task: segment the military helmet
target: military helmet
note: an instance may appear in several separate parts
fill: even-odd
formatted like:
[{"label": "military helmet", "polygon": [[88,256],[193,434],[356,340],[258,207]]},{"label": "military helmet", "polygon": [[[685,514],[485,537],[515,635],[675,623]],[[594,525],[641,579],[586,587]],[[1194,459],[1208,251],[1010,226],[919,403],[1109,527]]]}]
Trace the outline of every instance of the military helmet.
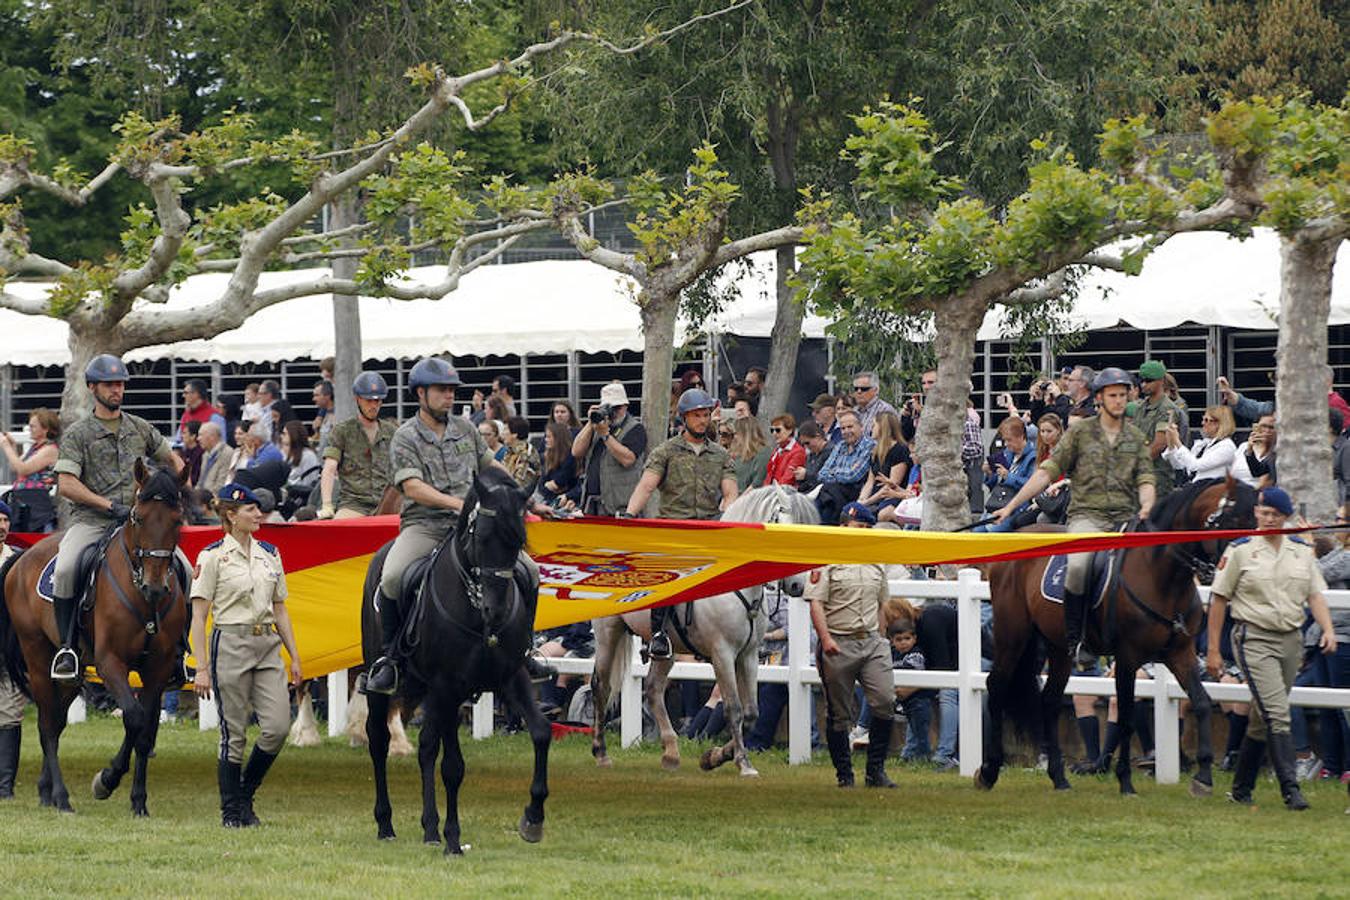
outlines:
[{"label": "military helmet", "polygon": [[713,409],[716,405],[714,398],[701,388],[690,388],[681,395],[677,404],[677,414],[682,417],[689,412],[702,409]]},{"label": "military helmet", "polygon": [[1109,367],[1104,369],[1094,377],[1091,388],[1094,393],[1110,386],[1119,385],[1129,388],[1134,384],[1132,377],[1125,371],[1117,367]]},{"label": "military helmet", "polygon": [[119,357],[109,354],[101,354],[94,357],[88,364],[85,370],[85,383],[125,382],[129,380],[129,374],[127,368]]},{"label": "military helmet", "polygon": [[457,386],[462,383],[456,369],[447,361],[432,356],[416,363],[410,372],[409,381],[409,387],[414,390],[419,387],[427,387],[433,385],[444,385]]},{"label": "military helmet", "polygon": [[362,371],[355,379],[352,386],[352,392],[357,398],[376,400],[383,400],[387,397],[389,389],[386,380],[377,372]]}]

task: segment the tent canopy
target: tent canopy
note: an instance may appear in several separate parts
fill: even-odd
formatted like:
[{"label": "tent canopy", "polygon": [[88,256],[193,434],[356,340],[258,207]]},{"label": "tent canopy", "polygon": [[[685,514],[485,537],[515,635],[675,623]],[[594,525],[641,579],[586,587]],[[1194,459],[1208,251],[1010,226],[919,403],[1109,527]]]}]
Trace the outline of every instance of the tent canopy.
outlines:
[{"label": "tent canopy", "polygon": [[[363,350],[366,358],[406,358],[438,353],[462,355],[539,354],[641,350],[641,327],[632,280],[584,260],[487,265],[464,277],[459,288],[439,301],[401,301],[371,297],[360,298]],[[1187,322],[1262,330],[1275,329],[1279,304],[1279,237],[1271,230],[1259,228],[1253,237],[1242,242],[1217,233],[1183,234],[1171,239],[1148,258],[1140,277],[1095,269],[1085,277],[1071,317],[1077,324],[1092,330],[1123,324],[1146,330],[1166,329]],[[333,319],[328,295],[290,300],[257,313],[240,327],[212,338],[139,349],[128,354],[128,360],[176,359],[233,363],[257,363],[328,356],[334,351]],[[724,279],[736,279],[740,297],[708,323],[707,330],[750,337],[769,337],[775,320],[773,252],[756,254],[749,272],[728,266]],[[0,359],[19,365],[60,365],[68,360],[67,326],[59,320],[0,310]],[[203,306],[218,297],[229,279],[225,273],[196,276],[172,291],[166,310]],[[1329,324],[1350,323],[1350,277],[1335,278]],[[266,273],[259,282],[263,289],[317,277],[324,269]],[[1006,334],[997,312],[989,314],[979,334],[980,340],[997,340]],[[43,296],[46,285],[12,281],[5,290],[26,297]],[[802,329],[806,337],[822,337],[829,320],[809,313]],[[436,282],[444,278],[443,266],[413,269],[408,280]],[[682,326],[679,340],[690,333]]]}]

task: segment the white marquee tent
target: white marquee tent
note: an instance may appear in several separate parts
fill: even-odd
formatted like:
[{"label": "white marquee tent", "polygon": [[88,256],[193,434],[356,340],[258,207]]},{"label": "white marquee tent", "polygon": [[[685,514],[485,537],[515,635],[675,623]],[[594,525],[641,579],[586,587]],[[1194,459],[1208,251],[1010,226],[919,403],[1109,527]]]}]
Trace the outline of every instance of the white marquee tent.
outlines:
[{"label": "white marquee tent", "polygon": [[[446,352],[458,355],[529,354],[639,350],[643,344],[631,281],[586,261],[545,261],[483,267],[464,278],[459,289],[439,301],[404,302],[371,297],[361,298],[364,355],[368,358],[405,358]],[[1275,328],[1279,302],[1279,243],[1275,233],[1263,229],[1246,242],[1207,232],[1174,237],[1148,258],[1140,277],[1096,270],[1087,276],[1072,316],[1089,329],[1126,325],[1147,330],[1166,329],[1186,322],[1261,330]],[[264,362],[330,355],[334,347],[331,309],[326,295],[287,301],[258,313],[239,328],[213,338],[140,349],[127,355],[130,360],[173,358],[187,361]],[[0,309],[0,361],[18,365],[61,365],[68,359],[64,323]],[[739,276],[740,299],[715,318],[709,330],[750,337],[768,337],[774,321],[774,254],[759,254],[752,272]],[[187,308],[211,302],[225,285],[228,275],[197,275],[172,293],[167,309]],[[1350,323],[1349,252],[1341,248],[1341,275],[1334,282],[1330,324]],[[263,288],[313,277],[317,270],[264,274]],[[802,327],[806,337],[823,337],[827,320],[811,314]],[[990,341],[1003,336],[997,315],[989,315],[979,337]],[[44,285],[11,282],[5,289],[26,296],[41,296]],[[411,273],[416,279],[440,280],[442,269],[430,267]]]}]

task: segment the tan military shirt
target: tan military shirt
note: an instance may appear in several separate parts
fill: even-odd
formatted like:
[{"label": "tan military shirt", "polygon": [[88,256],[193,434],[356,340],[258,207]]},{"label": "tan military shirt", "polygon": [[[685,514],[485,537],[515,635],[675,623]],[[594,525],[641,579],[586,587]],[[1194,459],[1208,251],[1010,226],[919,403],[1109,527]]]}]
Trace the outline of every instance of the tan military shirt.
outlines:
[{"label": "tan military shirt", "polygon": [[284,601],[287,596],[286,582],[279,552],[274,545],[253,538],[246,549],[230,534],[205,548],[199,554],[190,596],[210,601],[213,621],[218,625],[274,624],[273,604]]},{"label": "tan military shirt", "polygon": [[659,477],[660,517],[667,519],[713,519],[718,515],[722,496],[721,484],[724,479],[736,480],[735,471],[729,453],[715,441],[706,440],[699,446],[693,445],[681,434],[662,443],[649,455],[644,471],[657,473]]},{"label": "tan military shirt", "polygon": [[1072,479],[1069,519],[1080,513],[1115,521],[1134,515],[1139,510],[1138,489],[1144,484],[1156,484],[1156,478],[1145,435],[1132,424],[1124,421],[1114,443],[1109,441],[1098,416],[1078,422],[1068,429],[1050,457],[1040,464],[1040,469],[1049,473],[1053,482],[1066,474]]},{"label": "tan military shirt", "polygon": [[[411,478],[417,478],[440,492],[463,499],[467,496],[475,475],[480,469],[494,464],[494,457],[476,427],[462,417],[450,415],[443,434],[439,436],[421,420],[420,415],[415,415],[398,427],[393,437],[390,450],[393,483],[398,487]],[[423,506],[405,496],[401,511],[400,528],[417,523],[450,530],[459,516],[453,510]]]},{"label": "tan military shirt", "polygon": [[335,506],[374,511],[378,506],[386,488],[392,483],[390,452],[391,442],[398,426],[393,420],[377,419],[376,437],[372,444],[358,417],[354,416],[334,426],[323,451],[323,458],[338,460],[339,498]]},{"label": "tan military shirt", "polygon": [[[113,502],[132,506],[135,500],[134,465],[136,458],[151,457],[165,465],[171,463],[172,452],[165,438],[144,419],[123,411],[116,423],[107,423],[90,414],[71,427],[61,438],[55,472],[73,475],[94,493]],[[108,512],[82,504],[71,504],[72,521],[103,526],[113,521]]]},{"label": "tan military shirt", "polygon": [[843,636],[858,636],[879,634],[879,607],[890,597],[885,568],[876,564],[837,564],[823,566],[811,572],[804,595],[805,600],[821,602],[830,635]]},{"label": "tan military shirt", "polygon": [[1300,629],[1305,617],[1304,610],[1310,595],[1326,591],[1326,585],[1311,545],[1299,536],[1284,536],[1278,548],[1261,536],[1237,539],[1231,543],[1218,564],[1212,586],[1212,592],[1228,598],[1233,619],[1270,631],[1284,632]]}]

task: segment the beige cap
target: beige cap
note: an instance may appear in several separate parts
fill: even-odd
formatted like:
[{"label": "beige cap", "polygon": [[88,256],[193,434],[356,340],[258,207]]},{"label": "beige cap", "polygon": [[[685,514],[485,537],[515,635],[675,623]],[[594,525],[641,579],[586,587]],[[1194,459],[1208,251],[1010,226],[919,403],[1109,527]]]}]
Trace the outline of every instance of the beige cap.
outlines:
[{"label": "beige cap", "polygon": [[612,407],[629,405],[629,400],[624,387],[621,383],[611,383],[603,386],[600,393],[600,402]]}]

